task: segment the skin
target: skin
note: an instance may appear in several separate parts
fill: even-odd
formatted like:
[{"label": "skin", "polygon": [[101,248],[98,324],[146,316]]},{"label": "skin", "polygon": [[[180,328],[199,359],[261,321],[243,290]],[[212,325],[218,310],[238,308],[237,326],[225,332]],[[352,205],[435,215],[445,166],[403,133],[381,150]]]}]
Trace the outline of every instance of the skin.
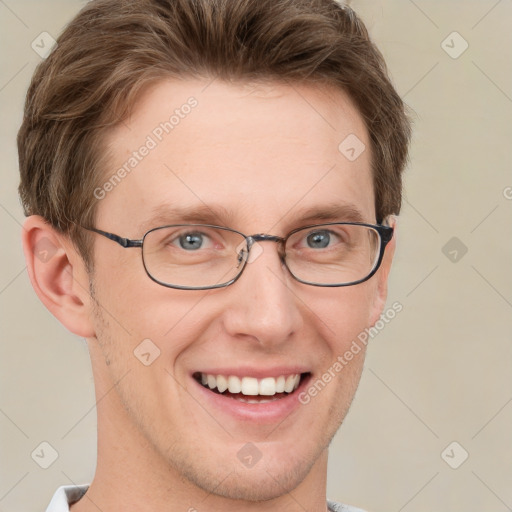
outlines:
[{"label": "skin", "polygon": [[[308,405],[301,405],[279,424],[241,421],[210,407],[189,375],[199,368],[305,364],[316,380],[349,348],[360,332],[374,324],[383,311],[395,241],[388,246],[382,266],[371,280],[353,287],[315,288],[295,281],[279,261],[276,243],[261,242],[262,253],[247,267],[239,280],[227,288],[207,291],[184,291],[162,287],[149,279],[142,266],[140,248],[127,249],[94,234],[94,273],[89,276],[79,255],[66,236],[56,232],[38,216],[27,218],[22,239],[32,285],[45,305],[70,331],[87,339],[92,362],[97,402],[98,450],[96,474],[87,495],[72,507],[72,512],[181,510],[238,511],[325,511],[328,445],[348,411],[358,384],[364,361],[364,348]],[[346,204],[356,208],[366,222],[376,223],[370,161],[369,138],[360,114],[346,95],[338,90],[302,85],[224,83],[220,81],[185,80],[160,82],[144,91],[127,121],[109,134],[110,168],[105,174],[107,180],[146,139],[147,135],[192,95],[199,103],[98,205],[96,227],[130,238],[139,239],[149,228],[181,220],[164,217],[151,222],[152,210],[161,205],[208,208],[216,213],[215,222],[247,234],[266,233],[282,236],[300,225],[300,216],[307,208]],[[353,132],[368,148],[352,163],[338,151],[339,142]],[[142,365],[132,352],[147,337],[159,348],[160,356],[149,366]],[[250,441],[263,456],[251,469],[243,466],[236,453]],[[45,236],[58,249],[46,263],[33,256],[37,246]]]}]

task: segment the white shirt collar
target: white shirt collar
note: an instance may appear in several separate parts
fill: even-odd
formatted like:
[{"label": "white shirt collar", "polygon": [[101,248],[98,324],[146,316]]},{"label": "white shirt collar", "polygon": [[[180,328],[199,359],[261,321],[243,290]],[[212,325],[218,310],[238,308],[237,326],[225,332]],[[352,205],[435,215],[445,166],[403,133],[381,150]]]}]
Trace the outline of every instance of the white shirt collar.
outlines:
[{"label": "white shirt collar", "polygon": [[85,484],[76,486],[75,485],[63,486],[59,487],[55,493],[46,511],[47,512],[69,512],[70,508],[70,505],[79,500],[85,493],[90,485]]}]

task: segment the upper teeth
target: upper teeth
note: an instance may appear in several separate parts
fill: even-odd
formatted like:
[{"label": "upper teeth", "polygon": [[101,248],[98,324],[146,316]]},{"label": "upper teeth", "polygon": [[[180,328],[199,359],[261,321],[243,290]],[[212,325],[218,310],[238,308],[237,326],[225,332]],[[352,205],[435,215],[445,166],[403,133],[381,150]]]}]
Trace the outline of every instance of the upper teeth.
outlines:
[{"label": "upper teeth", "polygon": [[227,390],[231,393],[241,393],[244,395],[264,395],[269,396],[284,392],[290,393],[298,387],[300,379],[300,374],[294,374],[286,376],[283,375],[276,378],[272,377],[268,377],[261,379],[250,377],[246,377],[240,378],[236,376],[213,375],[201,373],[201,381],[203,385],[207,386],[211,389],[217,388],[221,393]]}]

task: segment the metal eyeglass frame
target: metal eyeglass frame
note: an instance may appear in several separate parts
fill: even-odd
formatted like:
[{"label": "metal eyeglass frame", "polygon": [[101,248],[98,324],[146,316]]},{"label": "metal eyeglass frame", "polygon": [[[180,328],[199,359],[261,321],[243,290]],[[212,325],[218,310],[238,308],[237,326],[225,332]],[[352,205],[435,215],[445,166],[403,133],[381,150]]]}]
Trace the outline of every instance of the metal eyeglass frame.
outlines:
[{"label": "metal eyeglass frame", "polygon": [[[190,287],[179,285],[174,285],[160,281],[151,275],[146,266],[142,249],[141,253],[143,265],[147,275],[153,281],[165,287],[184,290],[206,290],[226,287],[238,280],[246,266],[251,248],[255,242],[270,241],[280,244],[279,251],[280,259],[292,277],[297,281],[306,285],[324,287],[340,287],[356,285],[369,280],[377,271],[381,265],[386,247],[393,237],[394,228],[389,226],[356,222],[331,222],[328,223],[304,226],[293,230],[283,237],[260,233],[248,236],[234,229],[215,225],[203,224],[174,224],[156,227],[147,231],[141,239],[130,239],[95,228],[83,228],[89,231],[99,234],[117,243],[124,248],[138,247],[143,248],[144,241],[147,235],[154,231],[170,227],[180,227],[185,226],[214,228],[234,232],[244,237],[247,244],[247,254],[243,261],[243,265],[237,275],[228,282],[204,287]],[[372,228],[379,233],[380,241],[380,250],[377,262],[371,272],[365,277],[353,282],[338,284],[324,284],[305,281],[295,276],[289,268],[286,262],[286,256],[284,252],[284,247],[288,238],[298,231],[310,228],[327,226],[332,225],[357,225]]]}]

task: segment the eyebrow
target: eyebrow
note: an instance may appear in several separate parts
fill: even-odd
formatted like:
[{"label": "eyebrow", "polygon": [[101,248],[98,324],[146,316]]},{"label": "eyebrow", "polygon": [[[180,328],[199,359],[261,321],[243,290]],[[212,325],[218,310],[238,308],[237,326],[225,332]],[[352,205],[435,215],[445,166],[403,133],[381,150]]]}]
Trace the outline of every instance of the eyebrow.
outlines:
[{"label": "eyebrow", "polygon": [[[205,204],[183,207],[172,206],[164,204],[156,207],[152,210],[150,217],[139,225],[139,231],[145,232],[153,228],[170,224],[193,223],[218,225],[228,227],[235,216],[232,211],[220,205],[209,206]],[[290,214],[294,225],[321,222],[370,222],[354,204],[337,204],[320,205],[309,207],[295,214]]]},{"label": "eyebrow", "polygon": [[224,207],[220,205],[215,205],[215,207],[210,207],[205,204],[183,207],[176,207],[165,204],[157,206],[153,209],[149,218],[141,223],[139,227],[143,232],[156,227],[169,224],[192,223],[221,225],[233,217],[232,213]]},{"label": "eyebrow", "polygon": [[336,204],[314,206],[301,211],[300,215],[294,219],[302,223],[307,222],[323,221],[358,222],[368,222],[362,212],[353,204]]}]

